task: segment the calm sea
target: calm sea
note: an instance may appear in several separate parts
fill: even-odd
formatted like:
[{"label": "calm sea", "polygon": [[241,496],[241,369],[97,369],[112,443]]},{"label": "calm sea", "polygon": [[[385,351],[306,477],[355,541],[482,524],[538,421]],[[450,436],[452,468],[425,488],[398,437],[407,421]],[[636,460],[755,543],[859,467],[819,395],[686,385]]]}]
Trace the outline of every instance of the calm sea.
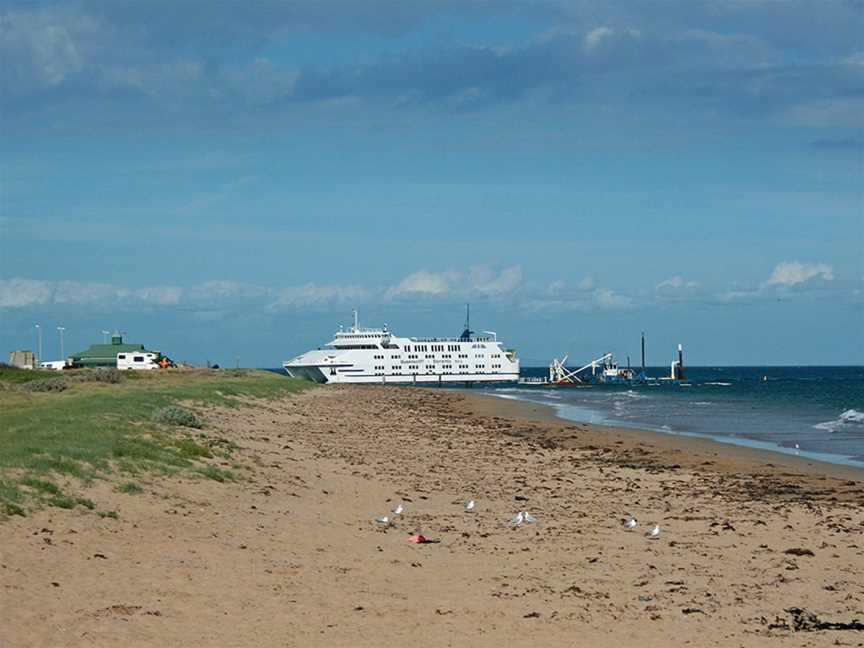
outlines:
[{"label": "calm sea", "polygon": [[[719,441],[766,449],[864,468],[864,367],[687,367],[688,385],[597,386],[574,388],[558,388],[523,386],[507,386],[477,389],[494,395],[552,405],[562,418],[581,422],[652,430],[672,434],[705,437]],[[546,376],[547,368],[523,368],[522,376]],[[668,374],[668,368],[653,368],[646,373],[656,376]]]}]

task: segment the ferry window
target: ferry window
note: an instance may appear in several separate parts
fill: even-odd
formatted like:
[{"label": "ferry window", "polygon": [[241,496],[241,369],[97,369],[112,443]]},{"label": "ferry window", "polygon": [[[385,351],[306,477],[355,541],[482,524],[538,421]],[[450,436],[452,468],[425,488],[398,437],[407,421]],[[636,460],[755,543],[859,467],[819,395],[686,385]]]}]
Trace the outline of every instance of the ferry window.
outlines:
[{"label": "ferry window", "polygon": [[124,354],[119,354],[118,357],[118,359],[124,360],[126,359],[126,355]]},{"label": "ferry window", "polygon": [[144,357],[142,356],[134,356],[133,359],[134,362],[144,362]]}]

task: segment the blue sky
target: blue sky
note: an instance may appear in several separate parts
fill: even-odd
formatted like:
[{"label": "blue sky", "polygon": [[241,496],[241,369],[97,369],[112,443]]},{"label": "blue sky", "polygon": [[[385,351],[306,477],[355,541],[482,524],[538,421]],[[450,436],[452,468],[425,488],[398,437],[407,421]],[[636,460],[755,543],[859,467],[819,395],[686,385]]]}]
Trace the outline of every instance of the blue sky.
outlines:
[{"label": "blue sky", "polygon": [[323,341],[358,308],[366,324],[388,323],[398,334],[458,334],[469,301],[477,328],[494,329],[532,365],[565,353],[587,359],[607,350],[636,358],[642,329],[649,335],[649,361],[664,365],[683,341],[691,364],[862,364],[864,355],[864,4],[853,0],[816,2],[744,0],[607,3],[596,0],[396,2],[113,2],[0,2],[0,103],[3,143],[0,155],[0,333],[5,351],[35,347],[35,323],[43,326],[46,360],[59,355],[55,326],[65,326],[67,351],[101,340],[100,330],[113,328],[181,360],[268,367]]}]

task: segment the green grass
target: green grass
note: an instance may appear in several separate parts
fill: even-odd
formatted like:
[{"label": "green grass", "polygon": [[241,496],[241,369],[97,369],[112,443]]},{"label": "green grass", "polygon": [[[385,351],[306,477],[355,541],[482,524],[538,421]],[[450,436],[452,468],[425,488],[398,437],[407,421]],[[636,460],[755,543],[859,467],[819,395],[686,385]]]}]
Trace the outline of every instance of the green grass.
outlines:
[{"label": "green grass", "polygon": [[45,370],[26,370],[4,365],[0,367],[0,382],[16,384],[24,383],[32,380],[48,378],[52,376],[59,376],[59,372],[52,372]]},{"label": "green grass", "polygon": [[70,496],[64,494],[60,494],[47,499],[46,502],[49,506],[66,509],[71,509],[79,505],[83,506],[91,510],[95,509],[95,505],[93,501],[86,498]]},{"label": "green grass", "polygon": [[129,494],[138,494],[142,493],[144,489],[138,484],[134,482],[125,482],[119,486],[117,490],[124,493]]},{"label": "green grass", "polygon": [[58,486],[52,482],[34,478],[33,476],[28,476],[21,479],[19,483],[25,486],[28,486],[39,492],[52,495],[60,495],[62,492]]},{"label": "green grass", "polygon": [[234,447],[230,442],[219,443],[213,449],[188,437],[189,430],[155,422],[151,418],[155,410],[180,404],[193,408],[204,408],[209,406],[242,407],[241,397],[268,399],[286,396],[311,387],[310,383],[290,379],[273,373],[249,370],[177,372],[159,372],[116,383],[70,379],[68,389],[61,392],[28,392],[18,389],[19,384],[44,377],[46,372],[0,369],[0,383],[6,387],[0,391],[0,513],[13,514],[43,505],[60,506],[86,506],[81,499],[63,494],[52,479],[56,477],[71,477],[85,482],[116,472],[137,475],[152,473],[165,475],[188,470],[222,482],[235,480],[234,474],[204,462],[215,455],[228,459]]},{"label": "green grass", "polygon": [[236,477],[230,471],[221,469],[211,464],[210,464],[198,469],[197,472],[208,478],[218,482],[235,481]]}]

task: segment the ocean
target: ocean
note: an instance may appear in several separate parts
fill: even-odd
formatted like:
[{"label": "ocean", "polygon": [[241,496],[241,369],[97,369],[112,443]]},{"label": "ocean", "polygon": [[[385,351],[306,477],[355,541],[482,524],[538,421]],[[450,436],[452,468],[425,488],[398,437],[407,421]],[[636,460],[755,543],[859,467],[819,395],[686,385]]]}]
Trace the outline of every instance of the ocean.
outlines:
[{"label": "ocean", "polygon": [[[499,397],[523,400],[552,406],[563,419],[596,424],[652,430],[670,434],[708,438],[717,441],[770,450],[818,460],[864,468],[864,367],[686,367],[688,386],[670,385],[599,386],[554,388],[539,386],[509,386],[474,388],[473,391],[486,392]],[[548,368],[522,368],[522,376],[547,376]],[[648,368],[648,376],[669,375],[667,368]]]}]

